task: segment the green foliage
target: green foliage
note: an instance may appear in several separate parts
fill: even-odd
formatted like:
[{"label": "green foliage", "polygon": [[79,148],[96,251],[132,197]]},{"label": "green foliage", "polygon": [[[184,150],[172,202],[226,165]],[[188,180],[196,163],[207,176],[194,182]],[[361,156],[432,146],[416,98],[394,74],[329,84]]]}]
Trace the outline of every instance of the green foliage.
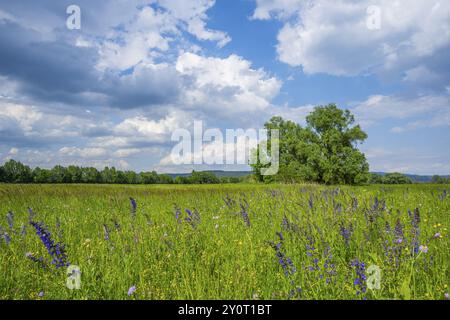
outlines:
[{"label": "green foliage", "polygon": [[11,159],[4,164],[2,168],[3,174],[3,178],[5,182],[16,183],[28,183],[33,181],[32,173],[30,167],[26,166],[19,162]]},{"label": "green foliage", "polygon": [[370,183],[373,184],[412,184],[413,182],[410,178],[403,174],[399,173],[392,173],[384,175],[375,174],[371,174],[370,179]]},{"label": "green foliage", "polygon": [[222,182],[223,181],[227,181],[229,182],[231,180],[219,179],[217,176],[210,172],[201,172],[193,171],[191,175],[189,176],[179,176],[175,178],[175,183],[178,184],[218,184]]},{"label": "green foliage", "polygon": [[[364,155],[356,147],[358,143],[362,143],[367,137],[366,133],[362,131],[359,125],[352,126],[355,120],[352,114],[347,110],[342,110],[333,104],[325,106],[319,106],[306,118],[307,126],[304,128],[294,122],[285,120],[280,117],[274,117],[264,125],[267,130],[277,129],[280,133],[280,164],[279,173],[272,177],[262,177],[261,170],[264,166],[259,162],[252,166],[256,176],[260,181],[303,182],[314,182],[328,184],[363,184],[367,182],[369,177],[369,166]],[[270,150],[270,130],[269,132],[268,150]],[[262,151],[258,147],[257,156]]]},{"label": "green foliage", "polygon": [[450,176],[449,178],[443,177],[436,175],[435,174],[432,178],[432,183],[437,184],[450,184]]}]

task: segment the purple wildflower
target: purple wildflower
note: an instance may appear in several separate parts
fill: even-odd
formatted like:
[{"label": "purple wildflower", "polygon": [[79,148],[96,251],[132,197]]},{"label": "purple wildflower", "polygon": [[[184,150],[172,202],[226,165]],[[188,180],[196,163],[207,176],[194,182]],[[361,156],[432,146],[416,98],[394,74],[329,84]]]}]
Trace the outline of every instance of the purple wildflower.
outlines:
[{"label": "purple wildflower", "polygon": [[296,272],[296,269],[292,261],[289,257],[286,257],[284,253],[281,251],[280,246],[276,246],[276,256],[278,259],[279,263],[282,267],[284,273],[286,277],[288,277]]},{"label": "purple wildflower", "polygon": [[428,253],[428,247],[423,245],[422,245],[420,246],[419,247],[419,251],[423,253]]},{"label": "purple wildflower", "polygon": [[412,230],[412,237],[413,251],[416,255],[420,250],[419,246],[419,242],[420,230],[419,225],[421,220],[420,217],[419,209],[417,207],[414,211],[413,215],[409,210],[408,213],[411,218],[411,222],[413,227]]},{"label": "purple wildflower", "polygon": [[34,211],[30,208],[28,208],[29,218],[29,223],[31,223],[34,219],[35,215]]},{"label": "purple wildflower", "polygon": [[358,208],[358,199],[355,197],[356,198],[352,198],[352,209],[355,210]]},{"label": "purple wildflower", "polygon": [[241,203],[240,207],[241,205],[241,214],[245,223],[247,227],[250,227],[251,225],[248,212],[247,213],[247,208],[243,205]]},{"label": "purple wildflower", "polygon": [[137,203],[135,199],[131,197],[130,197],[131,211],[132,217],[135,218],[137,210]]},{"label": "purple wildflower", "polygon": [[45,262],[43,257],[37,258],[31,253],[29,252],[25,254],[26,258],[27,258],[39,265],[42,269],[47,269],[47,264]]},{"label": "purple wildflower", "polygon": [[356,259],[351,262],[351,266],[354,267],[356,274],[356,278],[355,278],[353,283],[357,290],[356,294],[358,295],[366,293],[367,288],[366,285],[366,280],[367,278],[365,272],[365,263]]},{"label": "purple wildflower", "polygon": [[449,293],[445,293],[444,296],[445,299],[448,300],[449,300]]},{"label": "purple wildflower", "polygon": [[136,290],[136,286],[133,286],[129,288],[128,292],[128,296],[130,296],[134,294]]},{"label": "purple wildflower", "polygon": [[388,234],[390,234],[392,230],[391,231],[391,227],[388,221],[387,223],[386,221],[385,226],[385,232]]},{"label": "purple wildflower", "polygon": [[44,223],[32,222],[30,223],[35,229],[36,233],[40,238],[42,242],[46,248],[49,254],[52,258],[52,262],[57,268],[64,267],[70,265],[67,260],[67,256],[64,245],[60,243],[55,243],[52,238],[50,233],[44,225]]},{"label": "purple wildflower", "polygon": [[276,232],[276,233],[282,243],[284,241],[284,237],[282,233],[280,232]]},{"label": "purple wildflower", "polygon": [[224,201],[226,205],[230,208],[233,206],[234,206],[235,202],[232,198],[231,199],[227,193],[226,197],[223,198]]},{"label": "purple wildflower", "polygon": [[38,297],[42,297],[40,298],[44,297],[45,293],[44,295],[44,291],[40,291],[42,292],[39,292]]},{"label": "purple wildflower", "polygon": [[342,224],[341,223],[340,232],[340,233],[344,240],[345,244],[347,247],[349,246],[350,238],[353,232],[353,228],[351,225],[347,228]]},{"label": "purple wildflower", "polygon": [[276,257],[278,258],[278,261],[281,266],[286,277],[288,277],[293,274],[297,271],[291,259],[285,255],[285,254],[281,249],[283,244],[284,238],[281,232],[276,232],[277,235],[281,241],[276,244],[272,242],[270,243],[271,245],[274,249],[276,253]]},{"label": "purple wildflower", "polygon": [[413,227],[415,228],[419,228],[419,225],[421,221],[419,209],[417,207],[414,211],[413,220],[412,219]]},{"label": "purple wildflower", "polygon": [[14,226],[14,216],[13,212],[9,211],[6,216],[8,224],[10,229],[13,230]]},{"label": "purple wildflower", "polygon": [[318,253],[316,250],[313,238],[311,236],[307,236],[307,238],[309,241],[308,245],[307,243],[306,246],[306,253],[307,255],[310,259],[312,263],[312,265],[309,265],[306,269],[312,272],[312,271],[316,271],[320,270],[318,263],[319,260],[316,258],[318,254]]},{"label": "purple wildflower", "polygon": [[2,229],[2,227],[0,227],[0,239],[3,238],[7,246],[8,245],[9,245],[11,241],[11,238],[7,232]]},{"label": "purple wildflower", "polygon": [[309,208],[312,210],[314,206],[312,195],[310,195],[308,202]]},{"label": "purple wildflower", "polygon": [[403,224],[402,226],[400,219],[397,219],[396,225],[394,230],[394,234],[398,240],[402,240],[398,243],[401,243],[403,238],[404,238],[403,228]]},{"label": "purple wildflower", "polygon": [[104,232],[104,239],[107,241],[111,240],[110,239],[110,232],[108,227],[105,223],[103,226]]},{"label": "purple wildflower", "polygon": [[336,270],[335,265],[336,264],[332,263],[332,255],[331,248],[328,246],[325,250],[324,254],[325,258],[325,261],[323,267],[326,274],[326,284],[329,284],[332,280],[333,276],[337,275],[336,274]]},{"label": "purple wildflower", "polygon": [[181,208],[176,207],[175,217],[178,223],[181,224],[182,222],[181,217],[182,213],[180,209]]},{"label": "purple wildflower", "polygon": [[200,216],[196,209],[193,213],[190,209],[187,209],[185,210],[188,215],[189,216],[185,218],[185,221],[189,223],[195,229],[200,222]]},{"label": "purple wildflower", "polygon": [[11,238],[7,232],[4,232],[3,236],[6,244],[9,245],[11,241]]},{"label": "purple wildflower", "polygon": [[26,235],[26,225],[22,225],[21,228],[21,232],[20,233],[22,237]]}]

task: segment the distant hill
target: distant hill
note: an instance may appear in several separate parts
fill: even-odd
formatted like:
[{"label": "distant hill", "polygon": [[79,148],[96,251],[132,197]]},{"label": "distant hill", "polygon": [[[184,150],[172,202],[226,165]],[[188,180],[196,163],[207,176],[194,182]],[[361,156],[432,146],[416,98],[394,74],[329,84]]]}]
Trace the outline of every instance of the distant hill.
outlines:
[{"label": "distant hill", "polygon": [[[218,177],[239,177],[246,176],[252,174],[252,172],[250,171],[230,171],[216,170],[212,170],[210,171],[203,171],[206,172],[212,173],[214,174]],[[409,174],[405,174],[405,176],[409,177],[413,182],[422,183],[426,183],[431,182],[433,176],[431,175],[421,175]],[[174,173],[168,175],[172,177],[173,178],[175,178],[179,176],[186,177],[190,176],[192,174],[188,173]],[[389,173],[383,172],[372,172],[372,173],[384,176],[388,174]],[[444,178],[450,178],[450,175],[445,175]]]}]

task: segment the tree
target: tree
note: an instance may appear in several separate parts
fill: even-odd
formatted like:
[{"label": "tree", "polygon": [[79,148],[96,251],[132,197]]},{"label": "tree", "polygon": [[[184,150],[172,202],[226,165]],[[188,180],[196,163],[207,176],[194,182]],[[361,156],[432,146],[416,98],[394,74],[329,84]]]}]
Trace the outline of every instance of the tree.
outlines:
[{"label": "tree", "polygon": [[142,183],[145,184],[156,184],[159,182],[159,178],[157,173],[154,171],[150,172],[144,172],[140,174]]},{"label": "tree", "polygon": [[400,173],[391,173],[386,175],[382,178],[383,184],[412,184],[413,182],[410,178]]},{"label": "tree", "polygon": [[374,173],[370,174],[369,184],[370,183],[371,184],[382,184],[383,182],[383,176],[379,174]]},{"label": "tree", "polygon": [[357,149],[357,145],[367,139],[367,134],[361,129],[359,125],[353,126],[355,120],[353,115],[347,110],[342,110],[333,104],[325,106],[318,106],[306,118],[307,126],[303,127],[291,121],[286,121],[280,117],[274,117],[264,125],[268,131],[268,150],[270,150],[271,129],[279,130],[280,138],[279,142],[280,162],[278,175],[270,177],[261,177],[262,164],[258,162],[252,167],[259,180],[270,181],[296,182],[303,181],[330,184],[359,184],[366,183],[369,178],[369,166],[364,154]]},{"label": "tree", "polygon": [[70,183],[80,183],[82,179],[82,170],[80,167],[76,166],[69,166],[67,169],[67,178],[65,179],[69,180]]},{"label": "tree", "polygon": [[158,176],[158,183],[163,184],[171,184],[173,183],[173,179],[170,175],[166,174],[161,174],[159,175]]},{"label": "tree", "polygon": [[2,182],[6,182],[5,173],[3,167],[4,166],[0,166],[0,183]]},{"label": "tree", "polygon": [[52,174],[50,170],[44,169],[42,169],[38,167],[36,167],[33,171],[33,182],[36,183],[44,184],[46,183],[50,183],[51,181]]},{"label": "tree", "polygon": [[3,174],[5,182],[14,183],[28,183],[32,182],[32,172],[30,167],[26,166],[19,162],[12,159],[8,161],[3,165]]},{"label": "tree", "polygon": [[188,179],[189,183],[194,184],[218,184],[220,183],[220,179],[214,174],[210,172],[201,172],[193,171],[191,175]]},{"label": "tree", "polygon": [[71,182],[71,178],[68,172],[67,168],[57,165],[51,171],[51,182],[54,183],[67,183]]},{"label": "tree", "polygon": [[81,178],[81,182],[84,183],[92,184],[93,183],[100,183],[101,181],[101,176],[97,169],[92,167],[88,167],[90,168],[81,168],[81,173],[82,171]]},{"label": "tree", "polygon": [[438,175],[436,175],[432,177],[432,181],[431,182],[435,184],[445,184],[450,183],[450,178],[442,177]]}]

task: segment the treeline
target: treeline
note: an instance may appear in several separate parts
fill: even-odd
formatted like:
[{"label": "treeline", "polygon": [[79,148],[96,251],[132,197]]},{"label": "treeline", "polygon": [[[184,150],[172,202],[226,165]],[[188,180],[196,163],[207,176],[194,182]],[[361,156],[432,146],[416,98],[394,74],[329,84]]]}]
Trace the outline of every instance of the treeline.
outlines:
[{"label": "treeline", "polygon": [[450,177],[443,177],[438,175],[434,175],[432,178],[432,179],[431,183],[438,184],[450,184]]},{"label": "treeline", "polygon": [[208,184],[231,183],[238,183],[245,178],[225,177],[218,177],[214,174],[210,172],[194,172],[189,176],[178,176],[174,178],[166,174],[159,174],[154,171],[137,173],[133,171],[123,171],[107,167],[100,171],[92,167],[85,167],[71,166],[65,167],[58,165],[50,169],[44,169],[37,167],[32,169],[18,161],[10,160],[0,167],[0,182],[7,183],[39,183],[43,184],[52,183],[52,184],[65,183],[108,184]]}]

